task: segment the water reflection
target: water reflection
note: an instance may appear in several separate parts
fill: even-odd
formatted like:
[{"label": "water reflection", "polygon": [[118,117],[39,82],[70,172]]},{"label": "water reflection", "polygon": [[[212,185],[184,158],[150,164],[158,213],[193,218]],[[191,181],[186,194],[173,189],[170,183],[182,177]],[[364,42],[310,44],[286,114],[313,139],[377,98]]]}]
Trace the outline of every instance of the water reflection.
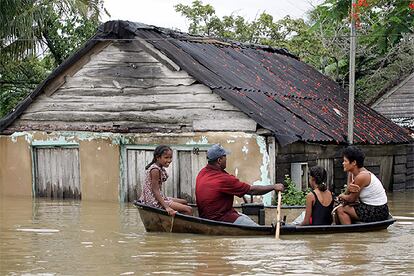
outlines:
[{"label": "water reflection", "polygon": [[0,198],[0,275],[147,275],[151,274],[172,275],[282,275],[287,274],[298,275],[311,274],[315,275],[358,274],[381,275],[379,274],[409,275],[414,273],[414,225],[414,192],[390,194],[390,208],[393,215],[399,217],[399,221],[386,231],[363,233],[352,233],[332,235],[288,236],[276,241],[271,237],[243,238],[223,237],[162,233],[146,233],[140,220],[137,210],[129,204],[121,205],[116,203],[71,201],[34,200],[30,198]]}]

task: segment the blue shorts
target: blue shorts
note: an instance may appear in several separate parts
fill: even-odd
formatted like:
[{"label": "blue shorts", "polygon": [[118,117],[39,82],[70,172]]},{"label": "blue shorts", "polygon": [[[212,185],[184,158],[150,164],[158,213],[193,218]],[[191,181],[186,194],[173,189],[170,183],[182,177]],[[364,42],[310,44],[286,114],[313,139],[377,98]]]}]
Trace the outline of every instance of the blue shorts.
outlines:
[{"label": "blue shorts", "polygon": [[259,226],[258,224],[253,221],[250,217],[244,214],[239,213],[240,216],[232,223],[238,225],[255,226]]}]

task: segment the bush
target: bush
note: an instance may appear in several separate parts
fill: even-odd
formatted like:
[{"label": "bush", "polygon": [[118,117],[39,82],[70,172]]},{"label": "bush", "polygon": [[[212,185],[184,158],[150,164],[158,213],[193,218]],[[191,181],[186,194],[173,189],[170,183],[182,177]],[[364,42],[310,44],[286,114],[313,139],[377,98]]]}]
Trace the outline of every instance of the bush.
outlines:
[{"label": "bush", "polygon": [[[283,193],[282,194],[282,205],[293,206],[304,206],[306,201],[306,195],[310,190],[309,188],[305,191],[304,192],[297,189],[295,184],[288,175],[285,175],[284,186],[285,184],[285,189]],[[277,193],[274,199],[273,197],[272,203],[273,205],[277,205]]]}]

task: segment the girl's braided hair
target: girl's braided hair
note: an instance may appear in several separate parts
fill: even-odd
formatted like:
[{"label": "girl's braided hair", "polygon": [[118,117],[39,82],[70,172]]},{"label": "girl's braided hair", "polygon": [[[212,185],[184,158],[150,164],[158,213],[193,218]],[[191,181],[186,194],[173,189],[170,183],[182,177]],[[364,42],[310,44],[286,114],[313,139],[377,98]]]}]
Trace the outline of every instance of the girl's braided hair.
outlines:
[{"label": "girl's braided hair", "polygon": [[327,178],[327,174],[326,170],[322,167],[318,166],[315,166],[310,169],[310,176],[312,176],[314,178],[319,190],[322,191],[326,191],[327,189],[327,183],[326,185]]},{"label": "girl's braided hair", "polygon": [[156,159],[160,157],[167,151],[172,151],[172,150],[169,146],[165,145],[160,145],[156,147],[153,154],[154,155],[153,159],[145,168],[146,170],[153,164],[158,160]]}]

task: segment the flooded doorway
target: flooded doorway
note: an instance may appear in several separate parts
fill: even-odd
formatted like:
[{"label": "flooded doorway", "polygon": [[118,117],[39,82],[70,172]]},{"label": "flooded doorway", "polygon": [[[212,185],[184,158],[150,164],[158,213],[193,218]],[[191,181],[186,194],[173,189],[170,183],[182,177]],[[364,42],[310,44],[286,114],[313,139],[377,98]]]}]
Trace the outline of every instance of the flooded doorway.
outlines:
[{"label": "flooded doorway", "polygon": [[79,149],[76,147],[65,147],[56,146],[52,147],[33,147],[33,153],[34,187],[33,192],[35,197],[42,197],[64,199],[68,198],[77,199],[81,199],[81,194],[79,160]]}]

